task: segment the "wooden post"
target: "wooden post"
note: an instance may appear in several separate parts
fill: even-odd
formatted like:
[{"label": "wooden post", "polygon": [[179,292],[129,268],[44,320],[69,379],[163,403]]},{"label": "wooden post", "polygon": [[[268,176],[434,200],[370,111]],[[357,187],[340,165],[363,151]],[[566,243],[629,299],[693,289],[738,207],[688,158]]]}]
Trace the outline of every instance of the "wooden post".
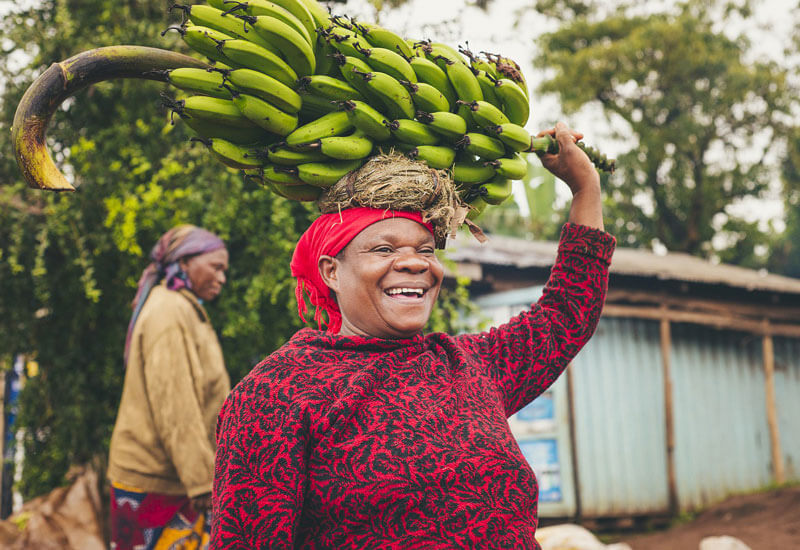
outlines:
[{"label": "wooden post", "polygon": [[764,329],[762,338],[763,364],[765,379],[766,411],[770,438],[774,481],[779,484],[785,483],[783,461],[780,440],[775,392],[774,371],[774,349],[769,320],[765,318],[763,322]]},{"label": "wooden post", "polygon": [[677,515],[679,509],[677,493],[677,486],[674,457],[675,438],[674,427],[673,395],[671,377],[671,327],[670,322],[666,315],[666,311],[664,307],[664,315],[660,321],[660,337],[664,391],[666,446],[667,478],[668,486],[668,499],[669,511],[672,516]]},{"label": "wooden post", "polygon": [[576,444],[577,440],[575,422],[573,366],[570,362],[566,370],[567,378],[567,387],[569,411],[569,432],[571,455],[575,504],[575,519],[576,523],[580,523],[582,516],[581,494],[579,478],[579,473],[578,456]]}]

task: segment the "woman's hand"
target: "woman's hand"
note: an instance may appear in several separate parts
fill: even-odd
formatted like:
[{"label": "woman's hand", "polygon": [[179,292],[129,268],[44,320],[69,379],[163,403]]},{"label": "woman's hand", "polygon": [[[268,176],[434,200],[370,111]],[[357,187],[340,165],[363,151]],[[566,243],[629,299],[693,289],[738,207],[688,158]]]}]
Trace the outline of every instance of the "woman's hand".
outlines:
[{"label": "woman's hand", "polygon": [[198,512],[207,512],[211,509],[212,505],[212,493],[205,493],[191,498],[191,505],[194,510]]},{"label": "woman's hand", "polygon": [[538,137],[549,135],[554,137],[558,143],[559,150],[557,154],[539,154],[543,165],[552,173],[567,184],[572,192],[573,198],[569,218],[570,222],[600,229],[604,229],[602,217],[602,203],[599,174],[584,151],[577,146],[576,142],[583,138],[583,134],[572,129],[562,122],[558,122],[554,128],[539,133]]}]

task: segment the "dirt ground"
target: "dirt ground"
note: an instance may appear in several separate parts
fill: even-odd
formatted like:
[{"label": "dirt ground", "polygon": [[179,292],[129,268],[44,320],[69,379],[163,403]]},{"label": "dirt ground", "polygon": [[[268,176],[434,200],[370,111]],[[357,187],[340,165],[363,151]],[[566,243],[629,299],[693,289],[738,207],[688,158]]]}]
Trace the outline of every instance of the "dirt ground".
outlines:
[{"label": "dirt ground", "polygon": [[754,550],[800,550],[800,486],[792,486],[761,493],[733,496],[699,514],[689,522],[676,525],[666,530],[644,534],[618,536],[606,542],[626,542],[635,550],[697,550],[703,537],[728,535],[738,538]]}]

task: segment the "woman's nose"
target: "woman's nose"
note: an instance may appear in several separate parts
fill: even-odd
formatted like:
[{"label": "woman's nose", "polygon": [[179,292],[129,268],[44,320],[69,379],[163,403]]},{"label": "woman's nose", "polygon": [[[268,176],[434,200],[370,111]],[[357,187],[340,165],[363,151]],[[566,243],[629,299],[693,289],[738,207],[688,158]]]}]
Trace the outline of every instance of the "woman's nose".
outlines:
[{"label": "woman's nose", "polygon": [[428,258],[425,256],[414,251],[405,252],[401,251],[398,258],[395,263],[395,267],[400,270],[406,270],[414,272],[423,272],[428,269]]}]

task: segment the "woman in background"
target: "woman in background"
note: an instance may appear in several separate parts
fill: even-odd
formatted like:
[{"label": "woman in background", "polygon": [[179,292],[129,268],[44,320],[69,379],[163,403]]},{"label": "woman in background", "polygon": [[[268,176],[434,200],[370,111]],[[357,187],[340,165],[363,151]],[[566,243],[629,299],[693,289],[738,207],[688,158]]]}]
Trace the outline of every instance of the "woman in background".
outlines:
[{"label": "woman in background", "polygon": [[111,441],[108,474],[111,484],[111,548],[115,550],[172,548],[190,550],[208,548],[208,514],[210,505],[215,449],[214,432],[218,412],[231,387],[219,343],[202,303],[217,297],[226,281],[228,254],[224,242],[214,234],[192,225],[180,225],[161,236],[151,253],[152,262],[143,272],[133,304],[134,310],[128,329],[125,348],[126,373],[120,406]]}]

